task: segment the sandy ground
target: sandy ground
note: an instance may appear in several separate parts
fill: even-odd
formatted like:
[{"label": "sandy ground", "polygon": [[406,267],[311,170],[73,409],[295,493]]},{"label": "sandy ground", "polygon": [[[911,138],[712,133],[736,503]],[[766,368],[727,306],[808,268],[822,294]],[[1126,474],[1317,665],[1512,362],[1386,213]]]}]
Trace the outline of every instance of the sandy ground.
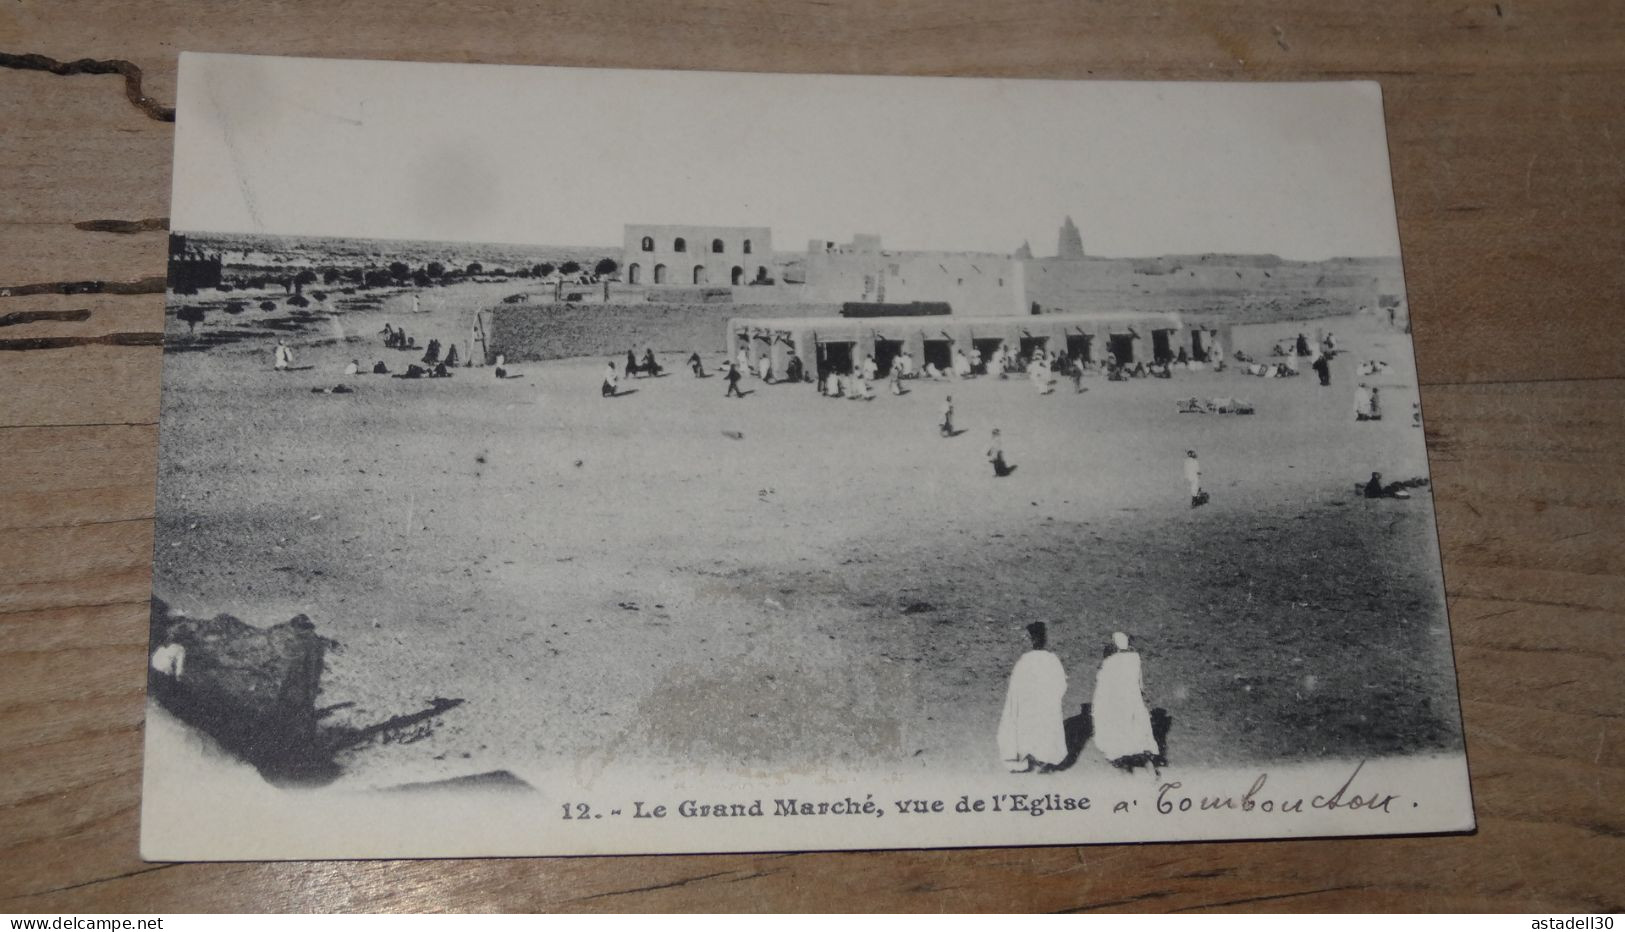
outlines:
[{"label": "sandy ground", "polygon": [[[272,372],[273,330],[254,327],[252,313],[204,324],[244,331],[203,351],[166,353],[155,592],[181,611],[273,624],[303,611],[344,648],[331,657],[322,699],[337,720],[363,725],[420,709],[436,696],[466,700],[429,727],[383,738],[346,756],[347,781],[366,786],[573,760],[582,766],[692,762],[743,772],[848,768],[997,771],[993,739],[1010,665],[1025,647],[1024,624],[1044,619],[1069,673],[1068,709],[1088,701],[1101,651],[1115,629],[1130,632],[1144,655],[1148,699],[1174,716],[1169,755],[1177,763],[1227,765],[1459,748],[1459,725],[1429,497],[1365,502],[1351,488],[1375,469],[1392,479],[1426,474],[1422,437],[1409,418],[1415,383],[1407,338],[1367,320],[1328,321],[1347,351],[1334,362],[1333,382],[1252,379],[1234,370],[1112,384],[1096,377],[1040,397],[1024,379],[911,384],[908,395],[860,402],[819,398],[810,387],[746,383],[747,399],[724,399],[722,378],[693,379],[677,354],[661,359],[673,375],[624,382],[621,398],[599,398],[600,358],[527,364],[501,382],[487,369],[458,369],[453,379],[416,381],[340,374],[350,357],[401,369],[417,355],[383,349],[377,331],[388,318],[419,336],[463,343],[468,310],[490,295],[431,289],[414,318],[406,296],[285,327],[304,371]],[[1380,377],[1388,420],[1357,424],[1352,417],[1353,366],[1361,358],[1387,358],[1395,367]],[[1252,417],[1176,415],[1174,400],[1194,395],[1244,397],[1258,408]],[[1184,449],[1199,449],[1212,504],[1191,510],[1181,469]],[[1236,346],[1256,354],[1303,324],[1238,329]],[[995,480],[983,454],[996,425],[1016,474]],[[944,394],[953,394],[962,436],[940,438],[936,416]],[[184,351],[186,329],[170,320],[170,338]],[[1078,767],[1106,767],[1091,747]],[[345,382],[354,394],[312,394]]]}]

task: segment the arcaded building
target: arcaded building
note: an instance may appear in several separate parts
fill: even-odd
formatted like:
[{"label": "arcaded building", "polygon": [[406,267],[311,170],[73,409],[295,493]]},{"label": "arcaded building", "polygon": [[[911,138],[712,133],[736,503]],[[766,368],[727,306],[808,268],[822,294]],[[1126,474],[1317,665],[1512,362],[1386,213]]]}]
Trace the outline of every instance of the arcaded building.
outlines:
[{"label": "arcaded building", "polygon": [[725,340],[730,354],[744,347],[752,360],[769,353],[776,373],[786,371],[791,354],[800,356],[808,374],[825,371],[848,373],[866,357],[873,355],[882,378],[888,374],[893,360],[905,351],[921,366],[929,362],[941,369],[952,369],[955,350],[987,360],[1000,349],[1027,358],[1040,349],[1052,355],[1061,352],[1087,363],[1099,363],[1110,355],[1122,364],[1174,359],[1182,348],[1189,359],[1206,362],[1232,345],[1230,325],[1214,319],[1194,320],[1172,313],[1101,312],[1028,316],[1001,315],[978,317],[944,314],[901,317],[735,318],[728,321]]},{"label": "arcaded building", "polygon": [[626,224],[624,230],[622,270],[625,282],[632,284],[713,285],[743,285],[769,281],[772,277],[773,253],[770,227],[727,227],[674,225]]}]

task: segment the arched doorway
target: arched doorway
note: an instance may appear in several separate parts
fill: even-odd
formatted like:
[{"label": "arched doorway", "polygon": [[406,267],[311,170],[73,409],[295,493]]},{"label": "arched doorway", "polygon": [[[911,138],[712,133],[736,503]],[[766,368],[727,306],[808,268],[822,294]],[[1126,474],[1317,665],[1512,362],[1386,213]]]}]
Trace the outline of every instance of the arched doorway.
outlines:
[{"label": "arched doorway", "polygon": [[706,270],[704,265],[697,265],[693,267],[693,284],[697,285],[706,283]]},{"label": "arched doorway", "polygon": [[653,280],[655,284],[664,284],[667,278],[666,267],[664,264],[658,264],[654,267],[653,276]]},{"label": "arched doorway", "polygon": [[629,284],[639,284],[641,272],[639,263],[631,263],[628,268],[627,280]]},{"label": "arched doorway", "polygon": [[755,281],[765,283],[768,281],[768,273],[765,266],[759,266],[756,272],[756,276]]},{"label": "arched doorway", "polygon": [[674,252],[686,252],[686,242],[684,238],[679,237],[674,240],[673,249]]},{"label": "arched doorway", "polygon": [[736,286],[744,283],[744,271],[742,267],[736,266],[731,269],[731,283]]}]

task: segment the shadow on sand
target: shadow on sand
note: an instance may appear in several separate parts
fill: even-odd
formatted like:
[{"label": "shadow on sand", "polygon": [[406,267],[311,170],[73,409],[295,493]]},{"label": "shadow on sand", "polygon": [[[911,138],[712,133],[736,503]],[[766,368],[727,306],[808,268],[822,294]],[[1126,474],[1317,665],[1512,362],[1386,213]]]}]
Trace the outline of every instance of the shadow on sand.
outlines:
[{"label": "shadow on sand", "polygon": [[[1092,710],[1090,703],[1082,703],[1078,714],[1065,719],[1063,725],[1068,753],[1066,758],[1051,768],[1051,772],[1065,771],[1075,765],[1093,735]],[[1150,710],[1153,737],[1157,745],[1157,755],[1144,759],[1147,755],[1139,755],[1114,764],[1126,769],[1149,764],[1162,767],[1167,765],[1167,739],[1172,723],[1171,715],[1161,707]]]}]

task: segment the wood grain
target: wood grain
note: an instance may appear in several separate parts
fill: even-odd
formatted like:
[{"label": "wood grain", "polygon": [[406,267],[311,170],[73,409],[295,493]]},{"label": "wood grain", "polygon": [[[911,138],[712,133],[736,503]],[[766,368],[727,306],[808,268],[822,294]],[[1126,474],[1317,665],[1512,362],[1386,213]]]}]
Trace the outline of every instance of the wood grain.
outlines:
[{"label": "wood grain", "polygon": [[[421,0],[373,0],[321,5],[265,0],[199,10],[183,0],[22,0],[0,6],[0,52],[134,63],[144,95],[171,106],[178,49],[350,57],[725,70],[1181,79],[1375,78],[1383,85],[1480,831],[1470,837],[755,856],[270,864],[147,865],[136,855],[146,600],[150,577],[159,349],[93,341],[159,330],[162,295],[93,293],[0,297],[0,312],[89,310],[82,318],[5,326],[1,339],[92,338],[63,348],[0,352],[0,862],[0,911],[399,910],[1052,910],[1149,909],[1618,911],[1625,902],[1625,763],[1621,657],[1625,642],[1625,338],[1620,313],[1625,301],[1625,7],[1611,2],[1334,4],[1329,2],[810,2],[749,0],[442,4]],[[126,74],[66,74],[0,69],[0,284],[139,281],[163,273],[164,232],[146,220],[166,215],[172,127],[126,97]]]}]

